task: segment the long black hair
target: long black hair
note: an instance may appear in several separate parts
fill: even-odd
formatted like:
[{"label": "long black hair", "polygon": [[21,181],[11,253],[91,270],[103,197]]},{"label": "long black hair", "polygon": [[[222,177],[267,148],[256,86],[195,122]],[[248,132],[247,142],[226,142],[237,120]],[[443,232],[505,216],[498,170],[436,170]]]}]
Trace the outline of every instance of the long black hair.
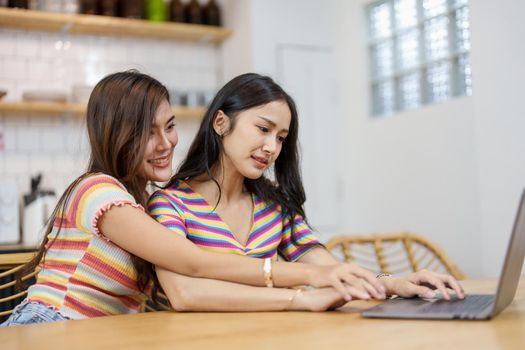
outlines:
[{"label": "long black hair", "polygon": [[256,179],[244,178],[245,189],[266,201],[273,201],[281,206],[283,217],[289,217],[293,226],[293,217],[298,214],[306,220],[303,206],[306,198],[299,169],[298,134],[298,117],[296,105],[292,98],[277,84],[270,77],[252,73],[246,73],[231,80],[217,93],[203,119],[186,157],[175,174],[166,186],[170,186],[176,181],[206,175],[217,184],[219,191],[219,202],[221,190],[219,185],[212,173],[213,167],[220,161],[223,150],[222,139],[215,131],[213,127],[214,119],[220,109],[230,120],[230,132],[235,127],[236,119],[240,112],[276,101],[284,101],[288,106],[291,113],[291,120],[288,134],[284,142],[280,153],[274,164],[273,171],[275,178],[273,182],[264,175]]}]

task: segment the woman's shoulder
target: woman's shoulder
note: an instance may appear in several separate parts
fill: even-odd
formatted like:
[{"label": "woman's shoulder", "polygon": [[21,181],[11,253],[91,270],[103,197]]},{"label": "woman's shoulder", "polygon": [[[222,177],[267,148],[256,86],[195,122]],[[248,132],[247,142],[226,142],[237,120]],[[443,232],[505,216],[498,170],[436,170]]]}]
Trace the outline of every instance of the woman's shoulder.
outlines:
[{"label": "woman's shoulder", "polygon": [[164,188],[156,190],[150,197],[149,202],[155,201],[163,199],[169,199],[174,200],[177,202],[182,202],[188,195],[191,189],[185,181],[181,180],[176,180],[171,184]]},{"label": "woman's shoulder", "polygon": [[115,177],[102,173],[88,173],[83,176],[78,183],[77,187],[81,187],[104,186],[117,187],[123,190],[127,191],[126,187],[117,179]]},{"label": "woman's shoulder", "polygon": [[100,173],[88,173],[78,177],[68,191],[70,191],[65,200],[66,205],[65,214],[67,220],[75,225],[79,225],[92,232],[98,233],[97,223],[100,217],[107,211],[114,206],[130,205],[141,210],[144,210],[141,205],[137,203],[136,199],[128,192],[123,184],[115,178],[106,174]]},{"label": "woman's shoulder", "polygon": [[72,189],[72,192],[77,199],[88,197],[91,197],[96,194],[96,196],[105,196],[105,194],[112,197],[120,195],[133,198],[124,185],[119,180],[112,176],[102,173],[89,173],[78,178]]}]

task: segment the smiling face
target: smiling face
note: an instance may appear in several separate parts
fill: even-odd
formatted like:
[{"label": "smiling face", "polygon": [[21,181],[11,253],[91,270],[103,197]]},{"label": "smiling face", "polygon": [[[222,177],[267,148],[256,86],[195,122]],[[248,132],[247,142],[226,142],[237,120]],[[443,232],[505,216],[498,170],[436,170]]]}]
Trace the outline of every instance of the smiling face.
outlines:
[{"label": "smiling face", "polygon": [[214,128],[216,133],[223,136],[223,164],[227,167],[231,167],[242,176],[252,179],[256,179],[262,176],[263,172],[273,164],[281,152],[283,143],[287,136],[291,121],[291,112],[286,102],[282,100],[278,100],[259,106],[242,111],[237,116],[232,130],[231,125],[231,120],[220,110],[214,121]]},{"label": "smiling face", "polygon": [[159,106],[155,115],[154,122],[151,128],[151,133],[147,144],[140,172],[140,174],[145,180],[163,182],[169,180],[172,174],[172,166],[173,152],[178,140],[178,136],[175,127],[175,118],[167,100],[163,100]]}]

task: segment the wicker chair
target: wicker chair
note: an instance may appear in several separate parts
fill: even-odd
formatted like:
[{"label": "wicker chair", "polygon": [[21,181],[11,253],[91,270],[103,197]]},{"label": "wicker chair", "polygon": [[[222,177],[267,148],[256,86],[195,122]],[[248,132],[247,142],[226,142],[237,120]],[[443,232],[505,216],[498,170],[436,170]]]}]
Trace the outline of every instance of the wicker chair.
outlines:
[{"label": "wicker chair", "polygon": [[327,249],[342,260],[355,262],[361,266],[377,273],[382,272],[394,274],[401,274],[426,269],[432,271],[450,274],[459,280],[466,278],[457,265],[435,244],[420,236],[409,232],[388,234],[378,234],[362,236],[340,236],[332,239],[326,243]]},{"label": "wicker chair", "polygon": [[16,282],[15,277],[15,273],[21,269],[28,262],[32,259],[35,253],[7,253],[5,254],[0,254],[0,322],[7,318],[13,311],[14,307],[20,303],[27,293],[27,287],[34,280],[34,276],[38,273],[38,269],[22,277],[22,281],[26,281],[26,287],[22,290],[16,290],[15,287]]}]

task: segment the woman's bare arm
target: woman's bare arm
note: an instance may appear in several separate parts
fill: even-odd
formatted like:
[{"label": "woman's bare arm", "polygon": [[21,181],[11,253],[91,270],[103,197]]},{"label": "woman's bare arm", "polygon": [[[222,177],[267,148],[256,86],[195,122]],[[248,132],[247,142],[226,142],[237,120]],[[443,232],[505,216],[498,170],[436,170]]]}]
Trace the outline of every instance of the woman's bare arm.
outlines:
[{"label": "woman's bare arm", "polygon": [[157,268],[157,275],[174,311],[217,311],[236,312],[309,310],[310,311],[323,311],[341,306],[346,302],[334,288],[327,288],[299,292],[293,289],[257,287],[223,281],[183,276],[161,268]]},{"label": "woman's bare arm", "polygon": [[[130,206],[114,206],[105,213],[99,222],[99,230],[113,242],[125,250],[158,266],[180,274],[189,276],[216,279],[264,287],[263,260],[251,258],[230,254],[215,253],[202,250],[184,237],[175,234],[167,228],[157,222],[141,210]],[[315,287],[334,287],[348,299],[352,298],[342,283],[346,282],[353,286],[356,279],[365,279],[370,284],[376,283],[374,275],[350,264],[342,264],[327,266],[317,266],[312,264],[277,262],[273,264],[273,281],[276,286],[287,287],[302,285],[311,285]]]},{"label": "woman's bare arm", "polygon": [[328,251],[328,250],[321,246],[319,246],[311,249],[301,257],[298,261],[302,263],[305,263],[319,265],[333,265],[341,263]]}]

